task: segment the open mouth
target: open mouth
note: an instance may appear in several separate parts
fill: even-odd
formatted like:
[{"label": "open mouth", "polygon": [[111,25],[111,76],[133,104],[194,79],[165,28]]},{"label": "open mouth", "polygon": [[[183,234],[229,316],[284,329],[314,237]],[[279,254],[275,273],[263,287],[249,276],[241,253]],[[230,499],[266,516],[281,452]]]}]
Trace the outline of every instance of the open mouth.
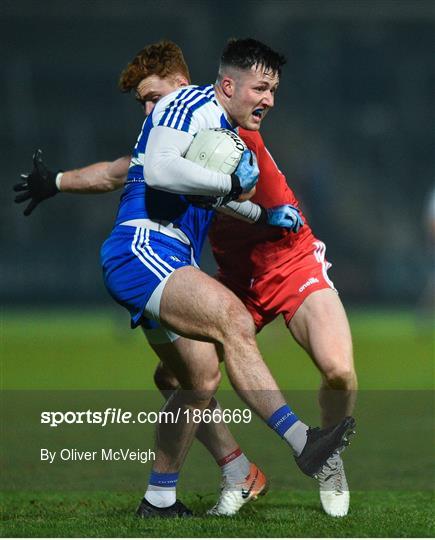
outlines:
[{"label": "open mouth", "polygon": [[264,109],[258,108],[254,110],[252,114],[253,114],[253,116],[259,119],[262,119],[264,113]]}]

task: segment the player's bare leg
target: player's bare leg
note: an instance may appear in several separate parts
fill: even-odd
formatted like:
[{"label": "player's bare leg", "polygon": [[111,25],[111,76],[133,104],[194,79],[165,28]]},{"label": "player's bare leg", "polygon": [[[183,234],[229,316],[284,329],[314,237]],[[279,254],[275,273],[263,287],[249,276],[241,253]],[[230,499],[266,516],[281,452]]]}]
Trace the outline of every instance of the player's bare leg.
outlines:
[{"label": "player's bare leg", "polygon": [[[331,425],[353,412],[356,397],[357,380],[353,362],[351,333],[345,312],[337,293],[329,288],[312,293],[307,297],[290,322],[289,329],[297,341],[308,352],[322,374],[322,381],[319,393],[319,402],[321,409],[322,423],[324,427]],[[320,497],[323,508],[328,515],[339,517],[347,515],[349,506],[349,491],[341,457],[338,455],[330,457],[319,476]]]},{"label": "player's bare leg", "polygon": [[[267,492],[267,480],[263,472],[254,464],[249,461],[238,445],[224,421],[201,422],[195,436],[209,451],[221,469],[222,477],[222,486],[218,501],[208,513],[212,515],[234,515],[248,502]],[[161,360],[155,372],[154,378],[156,385],[167,399],[179,386],[176,376],[169,370],[168,365],[172,365],[175,372],[178,355],[190,356],[199,353],[203,361],[207,360],[208,353],[216,357],[215,347],[211,343],[199,342],[181,337],[171,344],[151,345]],[[216,399],[212,398],[208,406],[211,411],[221,408]],[[167,358],[172,358],[168,363]]]},{"label": "player's bare leg", "polygon": [[193,411],[203,411],[209,404],[218,387],[220,379],[219,361],[215,354],[209,358],[205,358],[201,355],[193,355],[187,359],[179,355],[166,357],[165,361],[170,371],[176,370],[179,386],[168,398],[163,410],[171,415],[176,420],[168,423],[163,422],[158,424],[156,430],[156,455],[147,489],[144,497],[137,511],[137,516],[146,517],[156,512],[156,508],[165,508],[169,512],[181,513],[190,512],[182,505],[178,508],[181,503],[176,501],[176,487],[178,476],[198,427],[198,423],[194,422],[192,418]]},{"label": "player's bare leg", "polygon": [[322,418],[322,426],[326,427],[335,424],[344,417],[352,413],[356,399],[357,381],[353,360],[352,340],[348,321],[342,304],[337,293],[331,289],[324,289],[315,292],[308,296],[290,321],[289,328],[296,341],[307,351],[320,371],[322,378],[322,382],[319,392],[319,400]]},{"label": "player's bare leg", "polygon": [[186,417],[186,411],[203,410],[208,407],[212,398],[218,387],[220,379],[219,361],[210,344],[199,342],[195,342],[196,353],[187,358],[179,354],[165,356],[164,361],[169,370],[176,373],[179,387],[172,392],[167,401],[164,408],[165,411],[173,411],[175,416],[179,412],[177,422],[172,424],[159,424],[157,431],[158,445],[159,449],[153,468],[159,472],[172,472],[179,471],[183,463],[192,440],[198,428],[198,423],[193,422],[191,415]]},{"label": "player's bare leg", "polygon": [[274,412],[285,404],[285,400],[269,370],[262,359],[256,343],[254,324],[252,318],[238,298],[231,292],[219,283],[194,267],[184,267],[175,271],[170,277],[163,291],[160,306],[160,319],[165,326],[180,334],[192,339],[207,340],[215,343],[222,349],[227,372],[231,382],[242,399],[266,422]]},{"label": "player's bare leg", "polygon": [[[158,344],[151,344],[151,346],[158,356],[161,361],[155,372],[154,379],[156,385],[164,396],[168,399],[175,390],[179,388],[179,381],[175,374],[178,370],[181,355],[187,358],[194,356],[198,356],[201,361],[205,363],[209,361],[215,363],[218,359],[215,347],[212,343],[201,342],[181,337],[172,343]],[[201,422],[195,436],[205,446],[217,462],[218,462],[239,447],[227,426],[224,422],[211,422],[207,423]],[[213,396],[208,406],[212,410],[219,408],[219,404]],[[168,366],[172,366],[170,370]]]}]

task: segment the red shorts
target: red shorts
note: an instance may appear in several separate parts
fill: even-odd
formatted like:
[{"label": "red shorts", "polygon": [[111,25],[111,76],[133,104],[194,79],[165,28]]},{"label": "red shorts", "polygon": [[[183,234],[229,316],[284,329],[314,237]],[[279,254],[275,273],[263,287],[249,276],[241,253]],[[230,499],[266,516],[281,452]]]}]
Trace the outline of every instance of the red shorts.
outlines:
[{"label": "red shorts", "polygon": [[296,252],[292,251],[291,259],[271,269],[267,272],[254,279],[248,279],[226,274],[219,270],[217,279],[236,294],[246,306],[253,318],[258,332],[280,314],[282,314],[287,325],[307,296],[315,291],[327,288],[335,290],[333,283],[328,277],[327,270],[332,266],[325,258],[326,245],[312,236],[310,241],[299,247]]}]

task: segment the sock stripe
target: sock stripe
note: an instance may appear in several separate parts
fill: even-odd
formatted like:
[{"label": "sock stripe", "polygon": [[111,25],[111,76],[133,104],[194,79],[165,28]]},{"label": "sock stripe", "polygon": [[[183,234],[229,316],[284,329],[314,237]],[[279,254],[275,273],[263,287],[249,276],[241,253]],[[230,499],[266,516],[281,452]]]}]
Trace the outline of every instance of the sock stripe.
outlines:
[{"label": "sock stripe", "polygon": [[292,411],[288,405],[284,405],[273,413],[267,422],[268,425],[282,437],[284,437],[284,435],[293,424],[299,420],[296,414]]},{"label": "sock stripe", "polygon": [[149,482],[149,485],[157,486],[162,487],[176,487],[177,482],[179,477],[179,473],[160,473],[153,471],[151,471]]},{"label": "sock stripe", "polygon": [[240,447],[239,447],[226,456],[218,460],[217,459],[217,464],[221,467],[229,463],[238,457],[242,454]]}]

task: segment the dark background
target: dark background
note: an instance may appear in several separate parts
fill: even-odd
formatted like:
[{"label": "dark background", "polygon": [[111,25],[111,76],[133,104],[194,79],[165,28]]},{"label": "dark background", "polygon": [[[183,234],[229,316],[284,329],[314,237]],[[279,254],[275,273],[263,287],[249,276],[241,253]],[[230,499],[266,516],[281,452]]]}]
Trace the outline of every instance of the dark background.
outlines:
[{"label": "dark background", "polygon": [[[422,295],[430,270],[431,246],[424,216],[434,181],[434,114],[435,2],[423,0],[296,1],[89,1],[0,1],[1,83],[0,87],[1,205],[2,264],[0,286],[3,305],[52,303],[107,304],[112,302],[103,288],[99,263],[99,247],[111,229],[120,193],[101,196],[60,195],[42,204],[29,218],[22,217],[22,209],[13,204],[12,186],[22,171],[30,170],[32,150],[40,146],[47,163],[54,168],[69,169],[130,153],[144,118],[131,96],[122,95],[116,87],[120,71],[142,46],[166,37],[182,46],[194,83],[213,83],[220,53],[228,37],[256,37],[283,53],[289,59],[281,79],[275,110],[268,117],[262,130],[266,143],[299,199],[317,236],[327,243],[327,256],[334,266],[329,273],[347,304],[414,305]],[[210,254],[205,254],[204,268],[214,270]]]}]

